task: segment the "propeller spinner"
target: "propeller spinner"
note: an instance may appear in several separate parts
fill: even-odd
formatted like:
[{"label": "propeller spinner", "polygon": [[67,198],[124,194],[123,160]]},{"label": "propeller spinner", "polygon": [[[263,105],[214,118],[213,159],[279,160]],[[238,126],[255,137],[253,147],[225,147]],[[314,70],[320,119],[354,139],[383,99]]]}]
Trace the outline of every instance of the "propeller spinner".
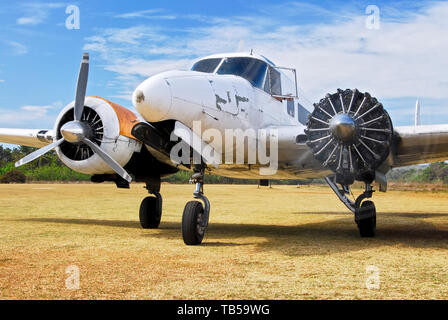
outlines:
[{"label": "propeller spinner", "polygon": [[89,69],[89,54],[84,52],[81,64],[78,78],[74,110],[74,120],[64,124],[60,130],[62,138],[28,155],[14,164],[18,167],[28,163],[47,153],[60,145],[65,141],[74,144],[84,144],[88,146],[120,176],[129,182],[133,181],[132,180],[131,176],[110,156],[105,152],[96,144],[90,140],[93,136],[93,129],[88,123],[81,120],[84,109],[85,100],[88,77]]}]

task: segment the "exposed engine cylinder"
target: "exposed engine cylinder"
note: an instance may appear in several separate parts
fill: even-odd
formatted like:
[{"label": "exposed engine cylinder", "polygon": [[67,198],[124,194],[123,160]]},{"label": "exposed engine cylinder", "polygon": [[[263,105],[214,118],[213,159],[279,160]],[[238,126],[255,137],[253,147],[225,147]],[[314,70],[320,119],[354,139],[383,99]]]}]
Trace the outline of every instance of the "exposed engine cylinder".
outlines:
[{"label": "exposed engine cylinder", "polygon": [[393,135],[393,129],[391,120],[387,112],[379,102],[369,94],[349,89],[343,91],[339,89],[337,93],[327,96],[318,103],[309,118],[305,132],[307,136],[307,144],[310,148],[315,158],[319,160],[324,166],[335,172],[338,183],[345,185],[350,185],[356,180],[370,182],[374,179],[376,169],[385,161],[389,154]]},{"label": "exposed engine cylinder", "polygon": [[[85,105],[81,121],[88,124],[89,131],[89,139],[95,143],[123,167],[129,162],[134,152],[139,151],[141,147],[141,143],[136,140],[131,138],[130,134],[126,134],[124,127],[132,122],[132,119],[136,120],[135,115],[131,111],[101,98],[93,97],[87,97],[85,101]],[[56,150],[58,156],[64,164],[75,171],[87,174],[113,174],[114,172],[90,147],[83,143],[76,144],[64,141]],[[63,109],[56,120],[55,126],[56,140],[62,137],[60,130],[63,125],[74,120],[74,101]]]}]

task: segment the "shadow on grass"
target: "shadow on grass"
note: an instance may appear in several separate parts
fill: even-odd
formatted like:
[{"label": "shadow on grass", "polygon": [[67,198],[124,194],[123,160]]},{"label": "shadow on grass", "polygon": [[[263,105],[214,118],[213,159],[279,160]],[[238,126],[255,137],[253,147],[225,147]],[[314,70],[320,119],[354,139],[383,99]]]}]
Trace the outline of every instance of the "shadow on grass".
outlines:
[{"label": "shadow on grass", "polygon": [[[412,213],[392,212],[377,212],[377,218],[380,222],[382,216],[393,217],[399,217],[420,219],[429,218],[444,217],[448,217],[448,213]],[[303,215],[317,215],[340,216],[353,217],[353,214],[347,210],[346,212],[342,211],[337,211],[331,212],[333,211],[313,212],[295,212],[292,214]]]},{"label": "shadow on grass", "polygon": [[128,228],[136,228],[134,229],[141,228],[138,221],[113,220],[88,219],[76,219],[54,218],[29,218],[25,219],[14,220],[17,221],[33,222],[54,223],[70,224],[81,225],[94,225],[115,227]]},{"label": "shadow on grass", "polygon": [[[255,245],[262,250],[276,250],[290,256],[298,256],[323,255],[348,251],[355,251],[382,246],[395,245],[418,248],[448,248],[448,230],[441,230],[431,223],[419,220],[410,220],[416,223],[394,224],[389,221],[381,224],[381,215],[404,217],[417,217],[421,218],[447,216],[448,214],[428,213],[424,214],[402,213],[383,213],[378,216],[378,229],[376,238],[361,238],[351,216],[322,222],[289,226],[250,224],[211,223],[205,238],[203,246],[208,247],[218,247],[250,245]],[[142,235],[149,238],[181,239],[181,222],[162,222],[160,228],[156,230],[142,230],[138,221],[87,219],[37,218],[17,220],[27,222],[35,222],[106,226],[124,228],[133,228],[143,231]],[[234,243],[231,239],[247,238],[247,243]],[[253,241],[252,237],[262,238],[266,241]],[[319,211],[313,214],[324,214]],[[332,213],[326,212],[327,215]]]},{"label": "shadow on grass", "polygon": [[206,234],[206,239],[205,237],[204,241],[201,246],[210,247],[234,247],[243,246],[252,245],[255,243],[236,243],[228,242],[208,241],[207,239],[207,235],[209,234]]}]

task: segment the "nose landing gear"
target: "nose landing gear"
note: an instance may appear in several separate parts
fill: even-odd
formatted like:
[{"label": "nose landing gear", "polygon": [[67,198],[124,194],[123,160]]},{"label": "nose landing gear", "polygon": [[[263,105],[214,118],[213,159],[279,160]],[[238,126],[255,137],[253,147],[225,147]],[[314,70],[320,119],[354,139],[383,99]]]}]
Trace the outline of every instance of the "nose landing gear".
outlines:
[{"label": "nose landing gear", "polygon": [[182,224],[182,234],[185,245],[197,245],[201,244],[206,230],[208,226],[210,209],[210,203],[206,196],[203,194],[204,176],[204,166],[196,167],[189,183],[196,183],[196,188],[194,192],[194,198],[201,200],[204,204],[204,205],[199,201],[191,201],[187,203],[183,211]]}]

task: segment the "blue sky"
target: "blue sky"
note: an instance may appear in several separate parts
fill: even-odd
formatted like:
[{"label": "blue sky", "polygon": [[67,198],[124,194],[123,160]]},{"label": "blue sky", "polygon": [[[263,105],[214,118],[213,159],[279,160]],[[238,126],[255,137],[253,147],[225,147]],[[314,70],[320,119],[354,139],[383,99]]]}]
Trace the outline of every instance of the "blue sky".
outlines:
[{"label": "blue sky", "polygon": [[[73,99],[80,60],[83,50],[91,54],[91,69],[87,95],[99,95],[131,108],[130,93],[146,77],[165,70],[188,68],[194,58],[214,53],[253,49],[281,65],[298,68],[300,89],[307,101],[316,102],[328,92],[333,92],[338,88],[356,87],[377,97],[389,111],[395,125],[412,125],[415,102],[418,97],[422,105],[422,124],[448,123],[448,36],[448,2],[443,1],[247,1],[80,1],[72,2],[6,1],[0,0],[0,127],[29,128],[52,128],[58,112]],[[68,30],[64,24],[68,16],[65,12],[68,5],[76,5],[80,11],[80,30]],[[366,6],[374,4],[380,9],[380,29],[366,28]]]}]

